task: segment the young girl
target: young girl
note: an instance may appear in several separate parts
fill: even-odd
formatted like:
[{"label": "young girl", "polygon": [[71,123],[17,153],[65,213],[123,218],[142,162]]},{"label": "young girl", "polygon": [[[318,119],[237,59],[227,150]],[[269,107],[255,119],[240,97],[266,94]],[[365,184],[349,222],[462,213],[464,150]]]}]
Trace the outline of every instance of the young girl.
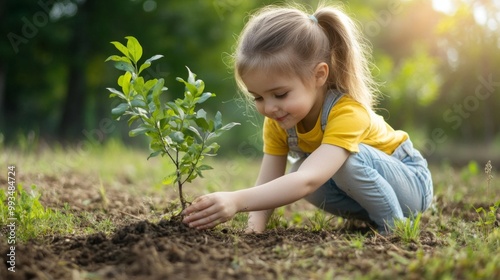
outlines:
[{"label": "young girl", "polygon": [[[265,116],[263,129],[264,153],[259,175],[255,187],[231,192],[216,192],[196,198],[184,212],[185,216],[183,222],[194,228],[203,229],[211,228],[230,219],[238,212],[250,211],[247,232],[263,232],[274,208],[289,204],[303,198],[327,212],[349,218],[361,219],[375,223],[381,232],[390,231],[396,219],[404,219],[428,208],[432,200],[433,192],[432,179],[425,160],[418,151],[414,149],[407,133],[392,128],[372,110],[374,103],[374,83],[369,71],[366,49],[352,20],[336,7],[320,7],[314,14],[309,15],[296,8],[276,7],[266,7],[251,18],[241,34],[235,56],[235,76],[241,89],[251,97],[259,113]],[[288,174],[284,174],[289,153],[299,157]]]}]

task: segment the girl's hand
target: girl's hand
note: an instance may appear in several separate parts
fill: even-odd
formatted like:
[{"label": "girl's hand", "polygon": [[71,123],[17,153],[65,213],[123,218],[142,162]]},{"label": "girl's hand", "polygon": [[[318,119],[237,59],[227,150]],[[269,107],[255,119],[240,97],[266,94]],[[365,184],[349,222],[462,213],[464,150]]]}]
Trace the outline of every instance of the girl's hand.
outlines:
[{"label": "girl's hand", "polygon": [[205,229],[212,228],[219,224],[230,220],[237,212],[236,204],[233,196],[231,192],[216,192],[196,198],[189,207],[188,207],[182,212],[185,216],[182,223],[188,224],[189,227],[193,227],[199,229]]}]

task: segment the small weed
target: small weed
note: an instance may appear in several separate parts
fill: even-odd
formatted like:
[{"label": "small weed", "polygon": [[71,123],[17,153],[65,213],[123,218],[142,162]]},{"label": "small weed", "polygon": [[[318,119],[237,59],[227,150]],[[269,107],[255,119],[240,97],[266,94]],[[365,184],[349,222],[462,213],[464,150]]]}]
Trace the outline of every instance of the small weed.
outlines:
[{"label": "small weed", "polygon": [[110,234],[115,229],[115,225],[114,224],[111,220],[110,218],[98,219],[98,217],[94,214],[88,212],[84,212],[81,218],[82,218],[81,222],[85,223],[86,225],[84,232],[87,234],[92,234],[97,232],[101,232],[105,234]]},{"label": "small weed", "polygon": [[282,207],[275,209],[273,213],[270,217],[266,227],[268,229],[284,228],[288,228],[288,223],[283,217],[284,212],[284,208]]},{"label": "small weed", "polygon": [[[497,211],[500,207],[500,200],[493,205],[488,207],[488,211],[482,207],[474,208],[477,214],[478,212],[479,219],[476,224],[480,229],[484,236],[488,236],[492,233],[495,228],[497,221]],[[489,193],[490,185],[492,178],[493,180],[492,172],[492,168],[491,161],[488,161],[485,166],[485,170],[487,185],[487,193]]]},{"label": "small weed", "polygon": [[356,233],[358,234],[346,236],[348,241],[349,241],[349,245],[351,248],[358,249],[363,249],[366,236],[360,233]]},{"label": "small weed", "polygon": [[487,196],[489,196],[490,187],[491,181],[493,178],[492,171],[492,167],[490,159],[486,164],[485,167],[485,173],[487,177],[486,176],[487,186]]},{"label": "small weed", "polygon": [[325,211],[321,210],[317,209],[319,210],[314,211],[312,218],[308,218],[309,221],[311,225],[311,230],[314,231],[319,231],[328,229],[331,225],[331,220],[332,222],[333,217],[332,215],[328,215]]},{"label": "small weed", "polygon": [[417,242],[420,236],[421,231],[420,227],[420,223],[422,214],[418,213],[415,217],[405,219],[395,220],[393,231],[395,235],[401,238],[404,242],[408,243],[413,242]]},{"label": "small weed", "polygon": [[36,186],[32,184],[30,192],[28,192],[20,185],[17,186],[17,191],[14,195],[14,210],[11,216],[8,207],[5,201],[6,196],[4,191],[0,189],[0,198],[2,201],[0,214],[2,214],[2,225],[5,225],[7,220],[7,215],[14,219],[16,226],[16,236],[21,241],[25,241],[42,235],[58,233],[70,233],[74,228],[74,217],[70,214],[66,214],[59,211],[44,207],[39,200],[41,194],[36,192]]},{"label": "small weed", "polygon": [[234,217],[230,222],[230,228],[239,229],[245,229],[247,224],[248,218],[248,213],[237,213]]},{"label": "small weed", "polygon": [[101,178],[99,178],[100,182],[99,194],[100,196],[103,209],[107,209],[109,202],[109,201],[106,195],[106,191],[103,185]]},{"label": "small weed", "polygon": [[479,220],[476,224],[481,230],[484,235],[487,236],[491,233],[494,228],[495,228],[497,219],[496,214],[497,216],[497,211],[500,207],[500,200],[493,205],[488,207],[488,211],[482,207],[476,208],[474,208],[477,214],[478,212]]}]

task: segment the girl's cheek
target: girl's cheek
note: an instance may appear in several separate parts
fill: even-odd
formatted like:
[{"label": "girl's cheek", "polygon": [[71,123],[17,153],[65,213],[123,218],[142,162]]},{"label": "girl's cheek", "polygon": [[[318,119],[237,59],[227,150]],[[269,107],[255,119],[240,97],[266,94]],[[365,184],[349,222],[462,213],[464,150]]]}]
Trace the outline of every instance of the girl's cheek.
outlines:
[{"label": "girl's cheek", "polygon": [[256,104],[256,108],[257,110],[261,115],[265,115],[265,113],[262,105],[258,104]]}]

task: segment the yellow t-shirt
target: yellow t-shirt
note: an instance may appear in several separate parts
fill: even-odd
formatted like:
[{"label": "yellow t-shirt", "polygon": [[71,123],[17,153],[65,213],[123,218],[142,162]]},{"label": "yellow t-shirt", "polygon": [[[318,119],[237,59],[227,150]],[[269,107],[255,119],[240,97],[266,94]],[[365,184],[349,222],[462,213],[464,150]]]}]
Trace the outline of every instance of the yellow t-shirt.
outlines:
[{"label": "yellow t-shirt", "polygon": [[[344,96],[334,105],[329,114],[324,133],[321,128],[321,112],[313,129],[304,133],[300,125],[296,128],[298,139],[298,144],[302,152],[311,153],[322,144],[329,144],[341,147],[351,152],[359,152],[359,143],[364,143],[380,150],[390,155],[403,142],[408,139],[408,134],[400,130],[394,130],[383,118],[372,111],[368,110],[359,103],[348,96]],[[264,153],[275,155],[286,155],[289,150],[287,142],[288,137],[286,131],[281,128],[275,120],[266,117],[264,121],[263,135],[264,145]]]}]

